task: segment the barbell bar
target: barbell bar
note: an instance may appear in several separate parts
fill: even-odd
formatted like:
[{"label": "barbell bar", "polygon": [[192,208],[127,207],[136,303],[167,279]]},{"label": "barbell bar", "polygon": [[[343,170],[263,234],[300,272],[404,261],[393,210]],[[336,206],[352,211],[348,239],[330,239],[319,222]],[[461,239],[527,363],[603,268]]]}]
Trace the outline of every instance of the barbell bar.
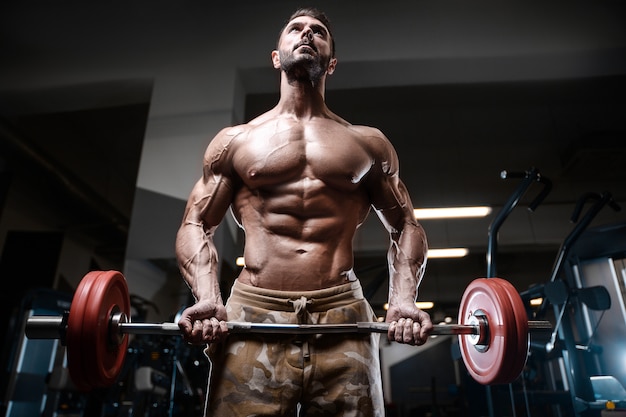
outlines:
[{"label": "barbell bar", "polygon": [[[293,334],[297,335],[316,334],[350,333],[359,332],[388,333],[389,323],[381,322],[363,322],[339,324],[295,324],[273,323],[227,322],[227,327],[231,333],[280,334]],[[177,323],[168,322],[160,323],[137,323],[122,321],[114,315],[111,319],[111,334],[155,335],[174,336],[180,336],[182,333]],[[26,328],[26,336],[30,339],[61,339],[66,327],[63,316],[50,316],[41,315],[28,317]],[[430,335],[480,335],[481,326],[469,324],[435,324]],[[552,329],[550,321],[529,321],[529,331],[543,330],[548,331]]]},{"label": "barbell bar", "polygon": [[[121,372],[128,344],[128,334],[142,334],[176,336],[183,335],[177,323],[130,323],[130,300],[125,277],[119,271],[90,271],[81,281],[74,295],[69,311],[60,316],[32,316],[27,319],[24,332],[29,339],[61,339],[61,343],[67,347],[67,358],[70,375],[75,385],[83,391],[110,386]],[[478,278],[471,282],[464,292],[461,302],[458,324],[438,324],[433,326],[431,335],[458,335],[462,358],[470,375],[481,384],[499,384],[512,382],[519,376],[526,362],[529,343],[529,331],[552,331],[552,325],[547,321],[528,321],[525,307],[516,289],[506,280],[499,278]],[[226,323],[230,333],[281,334],[305,335],[310,334],[355,333],[387,333],[390,323],[378,322],[368,322],[329,324],[297,324],[232,322]]]}]

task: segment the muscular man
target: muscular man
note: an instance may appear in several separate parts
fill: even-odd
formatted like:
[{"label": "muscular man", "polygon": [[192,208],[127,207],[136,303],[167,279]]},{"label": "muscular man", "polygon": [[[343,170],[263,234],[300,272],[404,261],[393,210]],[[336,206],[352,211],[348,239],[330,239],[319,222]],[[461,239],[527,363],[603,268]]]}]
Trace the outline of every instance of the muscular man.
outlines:
[{"label": "muscular man", "polygon": [[[414,217],[411,199],[398,174],[398,158],[394,148],[379,129],[353,125],[330,111],[325,102],[325,80],[336,69],[335,46],[327,16],[309,7],[295,12],[280,32],[276,50],[271,53],[272,64],[281,74],[279,102],[274,108],[246,124],[222,129],[210,143],[204,156],[203,175],[192,189],[177,238],[176,249],[181,272],[196,301],[182,313],[179,324],[188,343],[209,344],[207,351],[212,367],[205,413],[211,416],[295,416],[298,409],[300,416],[384,416],[377,334],[275,335],[229,334],[225,321],[322,324],[327,323],[351,323],[376,320],[353,269],[353,237],[372,207],[389,233],[389,308],[385,319],[389,324],[388,339],[417,346],[425,343],[432,326],[429,315],[415,307],[417,292],[426,264],[427,243],[424,231]],[[222,300],[217,271],[218,259],[212,236],[229,209],[245,233],[244,267],[234,284],[225,306]]]}]

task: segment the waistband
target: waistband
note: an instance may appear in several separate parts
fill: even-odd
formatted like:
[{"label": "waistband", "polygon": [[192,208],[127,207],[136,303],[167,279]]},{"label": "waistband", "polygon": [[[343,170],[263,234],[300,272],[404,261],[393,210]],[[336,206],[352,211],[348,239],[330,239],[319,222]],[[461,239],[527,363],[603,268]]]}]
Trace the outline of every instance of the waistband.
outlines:
[{"label": "waistband", "polygon": [[310,312],[324,311],[352,303],[352,302],[364,300],[364,296],[360,282],[357,280],[344,284],[323,289],[310,291],[282,291],[256,287],[241,283],[235,280],[229,301],[239,302],[254,307],[283,311],[294,311],[294,302],[305,298],[307,306],[306,309]]}]

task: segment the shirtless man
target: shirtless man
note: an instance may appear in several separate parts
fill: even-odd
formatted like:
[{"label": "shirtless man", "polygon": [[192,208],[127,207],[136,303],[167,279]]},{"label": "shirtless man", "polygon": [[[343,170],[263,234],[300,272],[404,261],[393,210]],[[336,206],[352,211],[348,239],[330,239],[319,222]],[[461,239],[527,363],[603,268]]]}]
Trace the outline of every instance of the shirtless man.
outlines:
[{"label": "shirtless man", "polygon": [[[353,125],[330,111],[325,103],[325,80],[336,68],[335,47],[327,16],[312,8],[296,10],[280,33],[277,48],[271,53],[272,64],[281,74],[279,103],[272,109],[244,125],[225,128],[210,142],[204,156],[203,174],[192,190],[177,237],[176,250],[181,272],[197,302],[183,311],[179,323],[187,343],[208,344],[207,353],[212,365],[206,411],[209,416],[296,416],[322,415],[331,416],[384,416],[378,345],[379,334],[274,335],[228,333],[226,321],[285,323],[351,323],[376,320],[353,269],[353,237],[372,207],[390,234],[388,257],[390,280],[387,318],[389,340],[414,345],[424,344],[433,327],[428,314],[415,307],[417,292],[426,264],[427,243],[424,231],[414,217],[411,199],[398,174],[398,156],[389,141],[377,128]],[[233,287],[225,307],[220,293],[217,254],[212,237],[229,208],[245,233],[244,266]]]}]

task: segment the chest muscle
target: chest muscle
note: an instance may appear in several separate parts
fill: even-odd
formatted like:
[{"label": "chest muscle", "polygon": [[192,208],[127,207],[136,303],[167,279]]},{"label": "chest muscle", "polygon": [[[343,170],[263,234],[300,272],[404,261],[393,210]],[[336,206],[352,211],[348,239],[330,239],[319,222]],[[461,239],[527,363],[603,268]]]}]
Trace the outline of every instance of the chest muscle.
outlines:
[{"label": "chest muscle", "polygon": [[262,125],[250,131],[236,154],[234,161],[235,168],[245,184],[251,189],[277,186],[311,180],[318,180],[329,186],[342,190],[355,189],[372,166],[372,159],[363,148],[354,133],[346,127],[330,121],[323,123],[309,123],[305,126],[294,122],[278,124],[272,126]]}]

